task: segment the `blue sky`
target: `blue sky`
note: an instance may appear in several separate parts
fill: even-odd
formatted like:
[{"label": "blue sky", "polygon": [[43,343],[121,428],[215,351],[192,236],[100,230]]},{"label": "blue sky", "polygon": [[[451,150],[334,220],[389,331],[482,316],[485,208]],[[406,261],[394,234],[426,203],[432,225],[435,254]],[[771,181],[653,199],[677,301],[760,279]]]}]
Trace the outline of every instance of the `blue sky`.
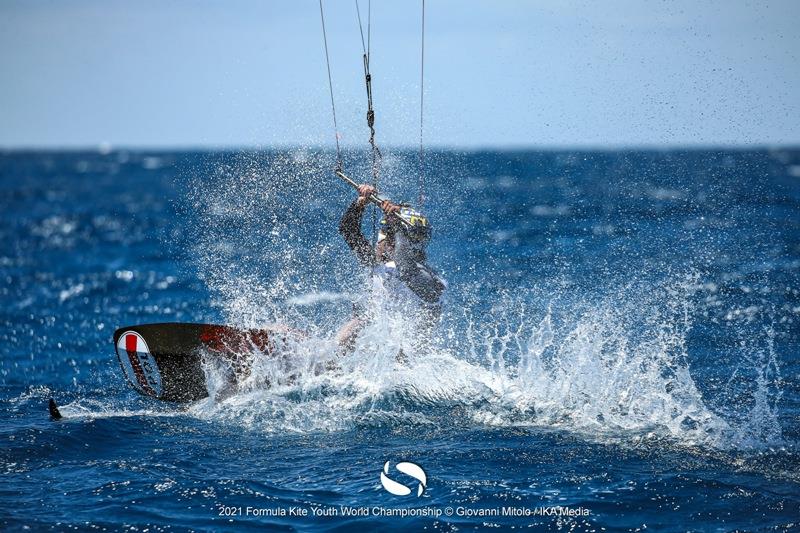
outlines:
[{"label": "blue sky", "polygon": [[[570,147],[800,144],[800,1],[482,1],[426,0],[425,134],[428,145],[467,147]],[[0,146],[73,147],[99,144],[152,147],[302,145],[332,147],[333,133],[317,0],[220,1],[0,0]],[[420,2],[372,0],[372,65],[378,141],[387,146],[416,146],[419,133]],[[343,144],[365,144],[367,136],[360,39],[353,0],[326,0],[325,8],[338,117]],[[368,1],[361,0],[362,16]]]}]

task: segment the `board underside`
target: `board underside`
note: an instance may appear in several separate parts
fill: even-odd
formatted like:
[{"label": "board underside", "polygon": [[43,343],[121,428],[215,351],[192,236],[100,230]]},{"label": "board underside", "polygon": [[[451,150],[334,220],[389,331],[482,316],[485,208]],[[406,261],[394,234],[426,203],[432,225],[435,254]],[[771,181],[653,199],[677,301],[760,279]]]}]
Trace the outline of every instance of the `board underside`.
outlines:
[{"label": "board underside", "polygon": [[257,350],[262,353],[271,353],[275,350],[272,340],[273,332],[269,330],[244,330],[222,325],[185,323],[158,323],[118,328],[114,334],[114,343],[119,362],[128,381],[140,393],[160,400],[178,402],[192,402],[208,396],[205,376],[202,367],[202,357],[218,357],[231,364],[238,373],[248,372],[243,355]]}]

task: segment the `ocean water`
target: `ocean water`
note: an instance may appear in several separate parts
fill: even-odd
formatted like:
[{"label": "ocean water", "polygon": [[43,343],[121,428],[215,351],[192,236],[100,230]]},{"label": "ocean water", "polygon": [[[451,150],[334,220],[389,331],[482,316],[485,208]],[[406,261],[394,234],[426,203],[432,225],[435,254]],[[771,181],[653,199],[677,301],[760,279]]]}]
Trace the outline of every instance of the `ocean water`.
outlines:
[{"label": "ocean water", "polygon": [[[431,152],[428,156],[425,209],[435,226],[429,260],[449,282],[444,314],[433,340],[422,349],[410,340],[408,318],[381,312],[362,335],[354,353],[339,360],[333,371],[318,371],[336,357],[331,337],[350,316],[351,301],[370,292],[367,274],[359,270],[337,231],[339,216],[354,194],[331,174],[332,154],[300,149],[251,152],[0,152],[0,526],[5,530],[452,530],[527,528],[557,531],[780,531],[800,529],[800,150]],[[163,321],[216,322],[256,328],[282,322],[310,333],[287,362],[251,353],[255,371],[234,396],[182,406],[142,398],[125,382],[110,336],[120,326]],[[394,199],[417,199],[417,155],[396,150],[385,156],[380,190]],[[417,481],[393,468],[398,461],[414,462],[426,472],[425,491],[417,497]],[[367,153],[346,153],[346,170],[355,178],[367,176]],[[380,476],[386,462],[390,477],[414,490],[405,497],[384,491]],[[45,405],[52,396],[59,404],[65,419],[51,422]],[[217,368],[206,366],[209,389],[222,386]],[[401,348],[409,356],[403,365],[394,357]],[[364,230],[372,232],[372,216],[365,216]]]}]

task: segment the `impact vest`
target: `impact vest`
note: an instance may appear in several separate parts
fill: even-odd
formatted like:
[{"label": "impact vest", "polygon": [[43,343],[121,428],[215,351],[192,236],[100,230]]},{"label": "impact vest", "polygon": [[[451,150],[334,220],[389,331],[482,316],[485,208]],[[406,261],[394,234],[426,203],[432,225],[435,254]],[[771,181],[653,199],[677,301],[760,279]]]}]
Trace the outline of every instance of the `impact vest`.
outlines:
[{"label": "impact vest", "polygon": [[437,311],[441,308],[442,292],[437,287],[447,287],[446,281],[433,272],[429,267],[420,263],[415,263],[416,268],[413,274],[413,283],[419,287],[429,286],[432,293],[437,294],[436,298],[424,298],[411,289],[408,283],[401,278],[400,273],[394,260],[376,265],[373,269],[373,288],[385,291],[387,297],[397,303],[399,307],[408,308],[409,312],[414,308],[426,309],[432,311]]}]

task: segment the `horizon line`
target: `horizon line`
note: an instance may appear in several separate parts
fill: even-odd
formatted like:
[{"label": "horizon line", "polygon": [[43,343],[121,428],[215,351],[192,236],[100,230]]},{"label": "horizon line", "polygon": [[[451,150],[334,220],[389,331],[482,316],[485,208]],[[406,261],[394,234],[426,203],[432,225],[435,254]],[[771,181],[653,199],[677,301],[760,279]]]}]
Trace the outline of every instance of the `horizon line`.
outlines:
[{"label": "horizon line", "polygon": [[[534,151],[550,152],[561,151],[702,151],[725,150],[731,151],[800,149],[800,141],[774,143],[764,142],[742,143],[682,143],[600,144],[534,144],[511,143],[504,145],[433,145],[424,148],[426,152],[511,152]],[[119,143],[100,142],[93,144],[22,144],[0,145],[0,153],[21,152],[89,152],[107,153],[123,151],[140,152],[187,152],[286,151],[306,150],[318,152],[335,152],[335,148],[323,145],[283,144],[173,144],[153,145],[134,143]],[[402,152],[419,152],[419,146],[407,145],[384,145],[381,149]],[[368,151],[370,146],[344,145],[341,150],[351,152]]]}]

